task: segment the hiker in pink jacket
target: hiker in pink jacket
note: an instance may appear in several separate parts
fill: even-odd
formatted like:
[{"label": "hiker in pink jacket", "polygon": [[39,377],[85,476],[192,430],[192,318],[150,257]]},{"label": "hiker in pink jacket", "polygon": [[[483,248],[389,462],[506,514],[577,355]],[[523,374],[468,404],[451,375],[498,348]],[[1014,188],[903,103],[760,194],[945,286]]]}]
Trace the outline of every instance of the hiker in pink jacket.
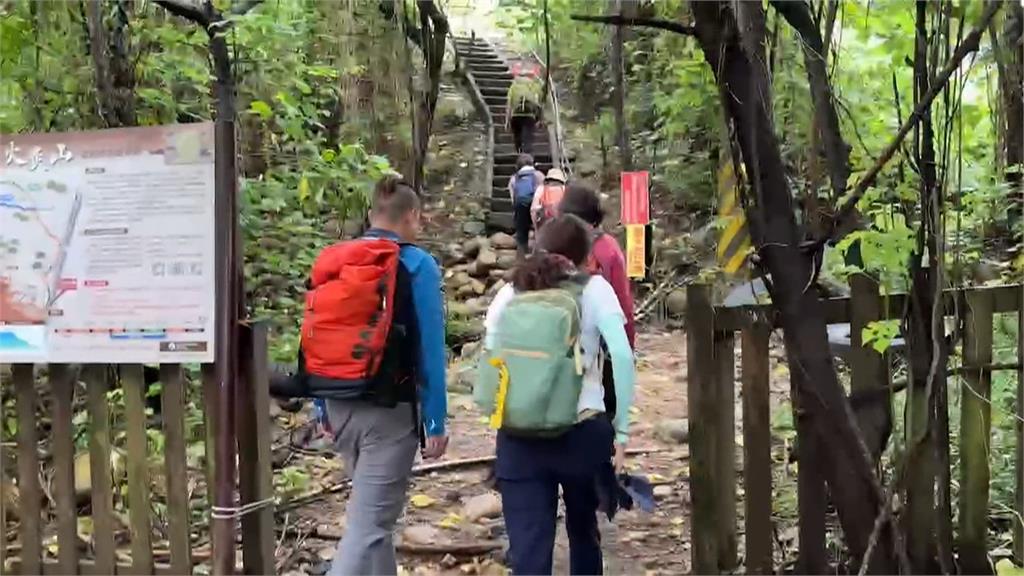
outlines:
[{"label": "hiker in pink jacket", "polygon": [[559,213],[564,214],[573,214],[581,218],[592,227],[594,238],[588,269],[593,273],[599,273],[610,283],[616,294],[626,317],[626,329],[631,346],[635,347],[635,324],[633,316],[634,304],[631,288],[626,272],[625,257],[616,239],[603,231],[602,224],[605,214],[599,197],[596,192],[584,184],[577,182],[571,182],[568,187],[559,206]]},{"label": "hiker in pink jacket", "polygon": [[[593,243],[586,269],[592,274],[599,274],[612,286],[626,319],[625,329],[631,348],[635,351],[635,336],[634,303],[629,280],[626,273],[625,258],[624,254],[615,238],[603,231],[602,223],[605,215],[600,199],[596,192],[584,184],[572,181],[568,186],[559,206],[559,213],[564,214],[572,214],[582,219],[592,227]],[[614,384],[610,366],[606,365],[604,371],[605,403],[608,414],[614,418],[615,408]]]}]

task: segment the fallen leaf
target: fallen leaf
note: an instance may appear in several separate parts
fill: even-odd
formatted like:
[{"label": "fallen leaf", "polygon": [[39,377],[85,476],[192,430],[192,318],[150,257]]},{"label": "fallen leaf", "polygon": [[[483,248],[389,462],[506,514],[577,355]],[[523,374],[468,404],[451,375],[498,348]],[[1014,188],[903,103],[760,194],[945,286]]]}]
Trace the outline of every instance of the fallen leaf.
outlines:
[{"label": "fallen leaf", "polygon": [[657,473],[652,473],[648,476],[648,480],[653,483],[663,482],[667,481],[667,478]]},{"label": "fallen leaf", "polygon": [[684,524],[684,518],[682,517],[676,517],[671,520],[671,524],[674,526],[680,526]]},{"label": "fallen leaf", "polygon": [[415,494],[410,498],[410,502],[414,507],[421,508],[425,508],[430,506],[434,504],[436,500],[430,496],[425,494]]},{"label": "fallen leaf", "polygon": [[456,529],[462,521],[462,517],[458,514],[453,512],[449,512],[445,517],[438,521],[437,525],[442,528],[451,529]]}]

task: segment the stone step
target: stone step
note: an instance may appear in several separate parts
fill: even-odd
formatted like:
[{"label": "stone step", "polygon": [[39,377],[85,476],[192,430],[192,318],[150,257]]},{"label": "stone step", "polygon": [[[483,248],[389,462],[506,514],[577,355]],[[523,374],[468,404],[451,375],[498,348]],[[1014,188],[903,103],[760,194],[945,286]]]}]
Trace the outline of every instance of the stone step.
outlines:
[{"label": "stone step", "polygon": [[503,72],[470,70],[471,73],[478,84],[484,84],[490,80],[503,80],[511,83],[513,78],[511,73],[507,70]]},{"label": "stone step", "polygon": [[500,231],[510,233],[514,231],[514,220],[512,212],[492,212],[488,215],[487,224],[489,231],[494,232]]},{"label": "stone step", "polygon": [[517,171],[514,163],[512,164],[495,164],[493,168],[493,172],[495,179],[502,176],[506,179]]},{"label": "stone step", "polygon": [[468,67],[469,71],[475,76],[485,74],[509,74],[511,76],[509,69],[506,64],[501,63],[496,64],[470,64]]},{"label": "stone step", "polygon": [[483,93],[484,102],[489,106],[501,107],[505,107],[507,100],[507,95],[496,95]]},{"label": "stone step", "polygon": [[485,99],[489,97],[494,98],[500,98],[503,102],[507,99],[508,87],[498,87],[482,86],[479,87],[481,94]]},{"label": "stone step", "polygon": [[469,65],[505,64],[505,61],[499,56],[492,52],[487,52],[476,50],[469,50],[465,51],[460,51],[460,58]]},{"label": "stone step", "polygon": [[474,76],[474,79],[479,87],[483,88],[508,90],[512,82],[511,78],[507,79],[501,78],[497,79]]},{"label": "stone step", "polygon": [[[509,142],[508,144],[496,144],[494,150],[495,158],[502,156],[506,156],[510,155],[515,156],[518,154],[516,151],[513,143]],[[539,141],[535,141],[534,145],[533,154],[537,157],[546,157],[550,158],[551,154],[550,146],[543,140]]]},{"label": "stone step", "polygon": [[[513,164],[514,165],[519,155],[515,153],[511,153],[509,154],[495,154],[494,159],[494,166],[509,164]],[[535,145],[532,155],[537,163],[551,163],[551,157],[550,153],[541,153]]]},{"label": "stone step", "polygon": [[[515,164],[509,165],[495,165],[493,168],[492,189],[507,189],[509,178],[517,172]],[[537,169],[545,173],[552,167],[550,162],[539,161],[534,165]]]},{"label": "stone step", "polygon": [[490,209],[491,213],[496,213],[513,212],[513,204],[511,198],[508,196],[507,191],[504,197],[499,197],[493,196],[490,200]]}]

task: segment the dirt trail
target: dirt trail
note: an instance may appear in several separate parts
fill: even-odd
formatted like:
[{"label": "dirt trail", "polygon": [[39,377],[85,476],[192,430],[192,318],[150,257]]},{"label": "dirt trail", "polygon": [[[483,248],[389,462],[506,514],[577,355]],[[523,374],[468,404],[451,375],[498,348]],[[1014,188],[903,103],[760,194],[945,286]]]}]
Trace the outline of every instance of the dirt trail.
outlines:
[{"label": "dirt trail", "polygon": [[[649,448],[652,452],[631,457],[626,465],[635,473],[645,475],[655,483],[659,506],[652,515],[637,511],[619,512],[613,524],[601,521],[608,573],[651,574],[676,574],[688,571],[688,538],[686,522],[688,463],[686,445],[666,438],[666,423],[686,413],[684,380],[685,340],[680,332],[646,331],[639,336],[640,359],[631,448]],[[484,509],[496,505],[498,501],[482,495],[493,494],[484,483],[490,468],[479,466],[432,473],[415,478],[409,492],[410,502],[397,530],[400,547],[399,561],[405,574],[479,574],[504,573],[503,560],[507,544],[502,520],[496,509],[486,511],[486,518],[474,520],[475,513],[465,505],[470,501]],[[347,493],[338,493],[291,513],[289,521],[293,532],[307,536],[300,546],[297,540],[282,544],[279,556],[283,573],[295,574],[317,573],[334,553],[335,539],[343,533],[344,504]],[[446,460],[493,455],[493,433],[489,430],[467,394],[454,394],[450,396],[451,442]],[[318,483],[326,485],[345,479],[340,460],[329,455],[295,455],[289,464],[319,471]],[[555,555],[555,573],[568,572],[568,557],[564,526],[560,526]],[[494,541],[498,549],[484,554],[458,554],[455,549]],[[408,547],[436,546],[439,550],[451,549],[453,553],[410,553]]]}]

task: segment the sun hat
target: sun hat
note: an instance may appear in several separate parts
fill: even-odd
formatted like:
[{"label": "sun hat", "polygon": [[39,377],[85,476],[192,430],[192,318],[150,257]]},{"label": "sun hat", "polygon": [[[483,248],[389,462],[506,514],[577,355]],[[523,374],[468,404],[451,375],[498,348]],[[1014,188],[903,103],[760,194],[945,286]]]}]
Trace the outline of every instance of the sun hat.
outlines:
[{"label": "sun hat", "polygon": [[551,168],[547,173],[545,177],[545,181],[551,180],[566,184],[566,178],[563,172],[558,168]]}]

